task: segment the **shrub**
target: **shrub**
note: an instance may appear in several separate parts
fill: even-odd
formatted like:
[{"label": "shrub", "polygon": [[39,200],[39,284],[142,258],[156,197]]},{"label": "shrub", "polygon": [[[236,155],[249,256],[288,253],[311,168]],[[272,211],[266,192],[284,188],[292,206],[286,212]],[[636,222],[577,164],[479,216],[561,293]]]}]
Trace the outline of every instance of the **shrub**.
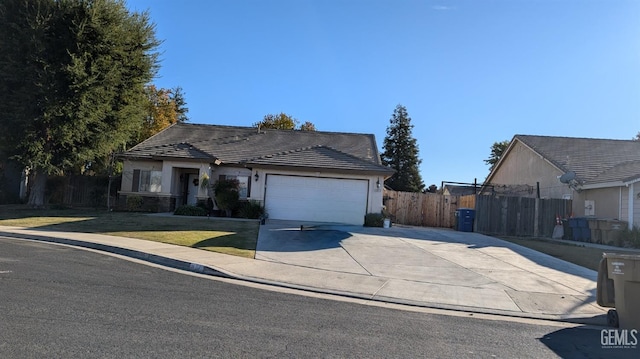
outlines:
[{"label": "shrub", "polygon": [[141,196],[127,196],[126,201],[126,207],[128,211],[138,211],[142,209],[143,199]]},{"label": "shrub", "polygon": [[233,210],[237,209],[239,198],[239,182],[235,179],[226,179],[224,180],[220,180],[216,183],[214,187],[216,202],[219,208],[225,212],[229,217]]},{"label": "shrub", "polygon": [[63,204],[51,204],[49,208],[53,210],[66,210],[71,208]]},{"label": "shrub", "polygon": [[364,226],[369,227],[382,227],[384,226],[384,222],[385,216],[381,213],[369,213],[365,215],[365,219]]},{"label": "shrub", "polygon": [[239,212],[239,216],[243,218],[254,219],[260,219],[265,213],[265,209],[260,202],[256,201],[249,201],[243,203],[240,207]]},{"label": "shrub", "polygon": [[186,205],[184,205],[179,207],[174,211],[174,215],[191,216],[205,216],[207,215],[207,211],[203,208],[198,206]]},{"label": "shrub", "polygon": [[97,208],[104,204],[105,200],[105,196],[104,192],[106,192],[106,189],[105,189],[97,187],[93,189],[92,189],[89,195],[91,205],[95,208]]},{"label": "shrub", "polygon": [[626,247],[640,248],[640,227],[635,226],[631,229],[626,228],[621,230],[618,237],[618,241],[616,241],[619,246]]},{"label": "shrub", "polygon": [[201,209],[207,210],[207,204],[206,202],[202,200],[198,200],[197,204],[196,202],[196,207],[203,208]]}]

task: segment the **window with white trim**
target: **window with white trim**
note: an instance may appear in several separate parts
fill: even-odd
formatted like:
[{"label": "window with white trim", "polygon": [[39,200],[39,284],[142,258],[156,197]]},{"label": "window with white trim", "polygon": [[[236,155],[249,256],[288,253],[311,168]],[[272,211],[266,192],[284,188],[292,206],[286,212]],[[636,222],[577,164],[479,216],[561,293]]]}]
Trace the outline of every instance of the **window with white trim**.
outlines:
[{"label": "window with white trim", "polygon": [[132,192],[161,192],[162,173],[161,171],[139,170],[134,170],[134,176],[132,186]]}]

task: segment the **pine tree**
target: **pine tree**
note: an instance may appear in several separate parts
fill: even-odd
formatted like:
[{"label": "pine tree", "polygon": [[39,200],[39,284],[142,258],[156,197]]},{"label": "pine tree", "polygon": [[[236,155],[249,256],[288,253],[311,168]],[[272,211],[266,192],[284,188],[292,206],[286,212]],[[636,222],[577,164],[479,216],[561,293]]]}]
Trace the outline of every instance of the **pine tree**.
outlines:
[{"label": "pine tree", "polygon": [[397,105],[391,118],[390,123],[386,130],[387,134],[384,140],[383,149],[381,156],[382,163],[397,171],[394,175],[385,181],[385,184],[397,191],[416,192],[422,192],[424,189],[424,184],[419,171],[418,165],[422,162],[418,157],[418,148],[416,139],[412,137],[412,133],[413,125],[405,107],[401,105]]},{"label": "pine tree", "polygon": [[494,168],[497,164],[508,147],[510,143],[509,139],[501,142],[495,142],[491,147],[491,153],[489,158],[483,161],[488,165],[490,165],[489,172],[492,172]]},{"label": "pine tree", "polygon": [[130,13],[122,0],[1,0],[0,5],[0,112],[0,144],[9,156],[31,171],[32,183],[29,204],[37,208],[44,204],[44,191],[48,175],[78,171],[84,166],[121,148],[139,131],[145,116],[145,98],[144,87],[154,76],[158,68],[157,47],[160,43],[155,37],[155,31],[147,13]]}]

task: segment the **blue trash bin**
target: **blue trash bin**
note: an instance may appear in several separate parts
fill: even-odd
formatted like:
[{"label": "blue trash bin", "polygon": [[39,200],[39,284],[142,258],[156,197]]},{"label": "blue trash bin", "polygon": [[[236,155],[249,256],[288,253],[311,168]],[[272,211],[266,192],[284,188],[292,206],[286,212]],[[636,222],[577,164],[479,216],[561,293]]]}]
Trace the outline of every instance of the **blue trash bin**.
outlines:
[{"label": "blue trash bin", "polygon": [[466,232],[473,232],[473,224],[475,217],[475,210],[466,208],[461,208],[456,211],[457,222],[456,225],[456,230]]},{"label": "blue trash bin", "polygon": [[590,241],[591,237],[591,232],[589,227],[587,218],[581,217],[571,218],[569,219],[573,232],[573,240],[585,242],[586,241]]}]

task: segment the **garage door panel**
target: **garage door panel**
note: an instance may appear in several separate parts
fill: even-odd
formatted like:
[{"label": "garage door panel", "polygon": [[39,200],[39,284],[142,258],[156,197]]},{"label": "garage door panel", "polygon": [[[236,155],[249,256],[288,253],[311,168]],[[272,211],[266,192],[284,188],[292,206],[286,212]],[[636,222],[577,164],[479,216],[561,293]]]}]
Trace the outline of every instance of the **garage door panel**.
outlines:
[{"label": "garage door panel", "polygon": [[267,212],[270,218],[278,219],[361,224],[366,213],[368,185],[367,180],[358,180],[330,178],[303,177],[279,175],[268,175],[265,203]]}]

